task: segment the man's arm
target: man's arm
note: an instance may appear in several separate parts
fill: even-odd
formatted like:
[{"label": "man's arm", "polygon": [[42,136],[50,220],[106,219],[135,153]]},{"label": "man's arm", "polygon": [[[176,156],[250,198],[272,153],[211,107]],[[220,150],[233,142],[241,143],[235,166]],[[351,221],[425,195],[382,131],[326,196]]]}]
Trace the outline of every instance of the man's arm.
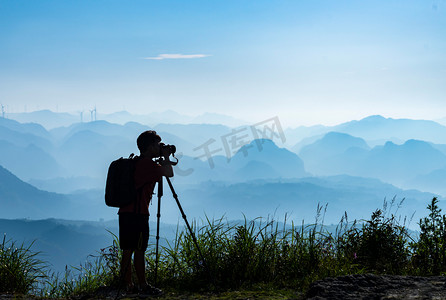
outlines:
[{"label": "man's arm", "polygon": [[170,162],[169,157],[172,153],[168,149],[161,147],[161,154],[163,158],[163,159],[160,163],[163,169],[163,176],[169,177],[173,177],[174,175],[172,165]]}]

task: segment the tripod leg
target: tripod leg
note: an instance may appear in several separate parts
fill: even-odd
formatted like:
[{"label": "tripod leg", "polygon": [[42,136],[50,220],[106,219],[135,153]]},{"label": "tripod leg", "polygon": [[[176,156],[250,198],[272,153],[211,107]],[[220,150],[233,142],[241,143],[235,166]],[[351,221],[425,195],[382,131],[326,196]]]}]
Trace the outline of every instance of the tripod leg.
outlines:
[{"label": "tripod leg", "polygon": [[156,287],[157,283],[158,268],[159,254],[159,232],[161,212],[161,199],[163,195],[163,179],[162,176],[160,180],[158,183],[158,194],[157,192],[158,199],[157,218],[156,242],[156,249],[155,268],[155,281],[154,283]]},{"label": "tripod leg", "polygon": [[171,190],[173,196],[178,206],[182,216],[191,235],[194,243],[199,253],[201,259],[205,268],[208,272],[211,278],[213,278],[212,274],[206,263],[206,262],[200,248],[198,244],[198,242],[190,226],[186,216],[182,207],[178,199],[178,196],[175,191],[169,177],[166,177],[167,182]]}]

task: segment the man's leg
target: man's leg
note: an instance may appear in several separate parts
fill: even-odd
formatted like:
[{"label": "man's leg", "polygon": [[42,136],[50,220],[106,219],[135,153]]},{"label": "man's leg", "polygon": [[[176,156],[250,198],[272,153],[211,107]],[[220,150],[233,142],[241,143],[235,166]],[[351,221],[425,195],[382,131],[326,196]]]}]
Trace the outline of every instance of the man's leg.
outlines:
[{"label": "man's leg", "polygon": [[138,281],[140,288],[144,288],[148,285],[147,284],[145,276],[145,251],[143,250],[135,250],[134,261],[135,268]]},{"label": "man's leg", "polygon": [[[121,263],[121,276],[126,284],[126,288],[128,289],[132,289],[133,288],[132,275],[132,266],[131,262],[133,250],[123,250],[122,258]],[[136,259],[136,255],[135,253],[135,257]]]}]

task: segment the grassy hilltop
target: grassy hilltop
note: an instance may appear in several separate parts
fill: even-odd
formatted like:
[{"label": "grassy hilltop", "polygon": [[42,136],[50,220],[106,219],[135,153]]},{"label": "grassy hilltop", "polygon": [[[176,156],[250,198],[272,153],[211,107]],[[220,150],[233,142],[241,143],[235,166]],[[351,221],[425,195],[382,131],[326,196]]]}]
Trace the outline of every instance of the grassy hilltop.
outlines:
[{"label": "grassy hilltop", "polygon": [[[412,238],[405,226],[405,220],[398,219],[391,211],[397,212],[399,205],[393,202],[387,203],[382,210],[376,210],[368,221],[349,222],[346,214],[334,230],[328,230],[323,224],[323,208],[319,207],[315,224],[299,226],[288,221],[282,222],[253,220],[235,224],[223,220],[207,220],[207,224],[200,226],[194,223],[192,227],[199,244],[204,260],[195,246],[189,230],[178,231],[175,241],[160,248],[157,285],[165,291],[165,297],[177,297],[174,295],[202,295],[220,297],[248,297],[251,293],[266,297],[292,298],[305,292],[310,283],[320,279],[342,275],[368,273],[430,276],[443,274],[446,270],[446,216],[442,214],[434,197],[428,206],[429,215],[420,220],[420,232],[417,238]],[[33,295],[52,298],[71,297],[78,295],[89,295],[93,297],[105,289],[119,287],[119,263],[121,255],[117,239],[109,247],[99,250],[98,255],[92,258],[90,262],[78,267],[67,268],[64,274],[53,274],[40,258],[39,254],[30,250],[30,246],[20,245],[4,237],[0,247],[0,292]],[[147,254],[147,280],[153,283],[155,279],[155,245],[150,245]]]}]

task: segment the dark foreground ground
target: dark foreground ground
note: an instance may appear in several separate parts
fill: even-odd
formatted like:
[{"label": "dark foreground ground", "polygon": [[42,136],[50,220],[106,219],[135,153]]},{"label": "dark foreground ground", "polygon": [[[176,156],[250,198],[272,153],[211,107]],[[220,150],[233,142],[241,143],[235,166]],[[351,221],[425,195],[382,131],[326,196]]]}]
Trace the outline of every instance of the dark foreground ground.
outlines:
[{"label": "dark foreground ground", "polygon": [[305,299],[309,299],[313,300],[320,299],[344,299],[342,300],[356,299],[446,299],[446,277],[425,277],[403,276],[377,275],[366,274],[364,275],[352,275],[333,278],[329,278],[313,283],[310,287]]},{"label": "dark foreground ground", "polygon": [[[162,296],[156,297],[148,297],[144,298],[133,295],[116,298],[116,290],[105,289],[93,295],[86,295],[72,298],[77,300],[84,299],[272,299],[321,300],[325,299],[334,300],[343,300],[364,299],[368,300],[389,299],[433,299],[438,300],[442,299],[446,300],[446,277],[425,277],[403,276],[379,275],[365,274],[363,275],[351,275],[325,279],[311,284],[307,293],[303,294],[290,290],[250,291],[233,291],[217,294],[190,294],[167,292]],[[29,296],[21,297],[17,295],[0,295],[0,299],[37,299]]]}]

